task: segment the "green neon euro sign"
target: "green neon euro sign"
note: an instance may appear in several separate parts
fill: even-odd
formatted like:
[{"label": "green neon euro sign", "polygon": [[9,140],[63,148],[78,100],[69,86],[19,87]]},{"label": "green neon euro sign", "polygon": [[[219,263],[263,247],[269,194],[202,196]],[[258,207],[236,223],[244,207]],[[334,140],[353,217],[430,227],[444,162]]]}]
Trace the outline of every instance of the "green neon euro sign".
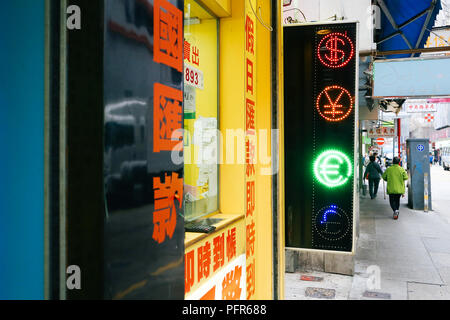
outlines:
[{"label": "green neon euro sign", "polygon": [[343,185],[348,181],[352,174],[352,165],[349,157],[341,152],[334,150],[329,150],[320,154],[314,163],[314,174],[317,180],[324,185],[330,188],[334,188],[339,187]]}]

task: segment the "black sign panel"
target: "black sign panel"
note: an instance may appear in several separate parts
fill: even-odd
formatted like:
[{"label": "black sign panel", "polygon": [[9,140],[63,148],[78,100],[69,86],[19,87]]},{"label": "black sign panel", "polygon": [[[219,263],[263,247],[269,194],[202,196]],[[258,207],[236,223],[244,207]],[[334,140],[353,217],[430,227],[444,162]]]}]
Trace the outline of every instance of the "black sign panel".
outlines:
[{"label": "black sign panel", "polygon": [[183,32],[183,1],[165,0],[115,0],[105,2],[104,95],[104,178],[107,213],[105,223],[105,297],[115,299],[184,299],[184,223],[182,211],[183,179],[182,137],[183,119],[183,80],[182,76],[183,56],[182,46]]},{"label": "black sign panel", "polygon": [[357,30],[355,22],[338,24],[298,26],[284,27],[285,138],[285,151],[286,233],[286,246],[291,247],[339,251],[352,251],[353,232],[355,147],[355,103],[357,50],[356,41]]}]

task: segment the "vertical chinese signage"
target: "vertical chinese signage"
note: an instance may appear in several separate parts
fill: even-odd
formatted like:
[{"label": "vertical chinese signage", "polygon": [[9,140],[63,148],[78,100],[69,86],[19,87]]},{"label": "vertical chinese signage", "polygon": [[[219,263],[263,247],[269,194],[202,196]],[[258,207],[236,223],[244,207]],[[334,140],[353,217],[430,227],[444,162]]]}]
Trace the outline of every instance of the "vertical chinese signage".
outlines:
[{"label": "vertical chinese signage", "polygon": [[244,83],[245,92],[244,96],[245,102],[245,153],[246,157],[245,170],[245,185],[246,194],[245,198],[246,218],[246,282],[247,300],[254,298],[256,287],[256,274],[255,245],[256,233],[255,216],[256,212],[255,208],[256,200],[256,170],[255,172],[256,155],[255,151],[256,147],[256,111],[257,107],[256,92],[256,20],[254,15],[250,6],[256,7],[256,0],[245,1],[245,52],[244,56],[245,76],[245,85]]},{"label": "vertical chinese signage", "polygon": [[106,296],[115,299],[184,299],[184,224],[182,211],[183,185],[183,163],[172,162],[172,153],[180,156],[183,150],[182,132],[183,126],[183,2],[170,0],[141,1],[136,0],[124,2],[105,2],[105,123],[105,188],[107,207],[105,231]]},{"label": "vertical chinese signage", "polygon": [[286,198],[287,246],[321,250],[344,251],[352,251],[353,243],[353,231],[355,152],[355,126],[357,46],[356,42],[357,30],[355,23],[324,25],[296,26],[285,28],[285,76],[286,90],[285,94],[286,166]]}]

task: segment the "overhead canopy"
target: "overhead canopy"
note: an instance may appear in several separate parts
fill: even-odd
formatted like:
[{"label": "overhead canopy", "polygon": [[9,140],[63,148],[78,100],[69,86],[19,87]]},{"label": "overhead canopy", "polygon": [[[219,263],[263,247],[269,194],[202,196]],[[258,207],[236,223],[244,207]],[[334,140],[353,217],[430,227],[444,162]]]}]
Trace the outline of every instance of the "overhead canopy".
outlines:
[{"label": "overhead canopy", "polygon": [[[381,10],[381,33],[377,40],[377,51],[387,51],[423,48],[433,26],[437,15],[441,9],[441,0],[376,0],[377,4]],[[401,55],[390,55],[386,57],[390,59],[397,58],[414,57],[414,54],[403,54]]]},{"label": "overhead canopy", "polygon": [[448,71],[450,68],[450,57],[441,57],[437,58],[417,58],[398,60],[378,60],[373,63],[373,72],[374,76],[373,83],[373,98],[401,98],[422,97],[426,98],[433,97],[446,97],[450,96],[450,75]]}]

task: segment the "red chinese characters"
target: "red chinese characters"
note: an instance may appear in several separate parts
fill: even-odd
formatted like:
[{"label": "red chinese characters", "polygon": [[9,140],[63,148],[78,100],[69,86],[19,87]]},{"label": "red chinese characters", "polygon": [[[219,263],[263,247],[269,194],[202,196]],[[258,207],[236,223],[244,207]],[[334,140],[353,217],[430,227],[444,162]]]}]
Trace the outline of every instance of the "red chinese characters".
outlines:
[{"label": "red chinese characters", "polygon": [[252,216],[255,208],[255,181],[248,181],[246,190],[247,189],[246,193],[247,205],[246,216]]},{"label": "red chinese characters", "polygon": [[249,59],[247,57],[246,62],[246,92],[252,95],[254,94],[253,83],[254,85],[254,69],[253,62]]},{"label": "red chinese characters", "polygon": [[255,283],[256,279],[255,274],[255,265],[254,261],[246,266],[246,273],[247,293],[247,300],[249,300],[255,293]]},{"label": "red chinese characters", "polygon": [[222,236],[218,236],[213,239],[213,271],[215,271],[224,265],[225,259],[225,251],[224,238],[224,234],[220,235]]},{"label": "red chinese characters", "polygon": [[[182,151],[183,145],[182,124],[182,113],[183,91],[159,83],[154,83],[153,90],[153,152],[158,153],[162,151]],[[154,0],[153,31],[153,58],[156,63],[164,64],[183,73],[183,14],[181,10],[166,0]],[[180,208],[182,207],[183,187],[183,180],[176,172],[164,173],[164,177],[153,177],[153,183],[154,197],[153,230],[152,238],[159,244],[163,243],[167,238],[172,239],[177,225],[177,211],[175,200],[177,200]],[[193,276],[189,272],[186,276],[186,288],[188,291],[193,283]],[[187,264],[184,269],[189,270],[193,258],[190,254],[186,258]]]},{"label": "red chinese characters", "polygon": [[230,230],[229,229],[227,234],[226,249],[228,262],[232,260],[236,255],[236,228],[234,228]]},{"label": "red chinese characters", "polygon": [[204,276],[205,278],[209,277],[210,272],[211,260],[211,246],[210,242],[207,241],[204,246],[202,246],[197,249],[198,257],[198,281],[202,281],[201,280]]},{"label": "red chinese characters", "polygon": [[255,166],[254,162],[255,156],[255,145],[251,140],[247,140],[246,143],[246,173],[247,177],[249,177],[255,175]]},{"label": "red chinese characters", "polygon": [[181,143],[182,139],[182,107],[183,95],[182,91],[158,83],[154,83],[154,117],[153,140],[153,152],[168,151],[181,151],[183,144]]},{"label": "red chinese characters", "polygon": [[189,63],[190,61],[190,55],[191,49],[191,45],[188,41],[184,40],[184,59],[188,61]]},{"label": "red chinese characters", "polygon": [[[225,265],[225,258],[227,258],[230,263],[236,256],[236,226],[214,237],[212,241],[207,240],[197,248],[189,251],[185,255],[185,294],[191,293],[193,287],[203,281],[208,281],[218,273]],[[232,283],[232,278],[240,282],[242,268],[235,273],[228,273],[227,283],[223,283],[227,288],[229,295],[233,296],[232,291],[233,286],[227,286]],[[215,297],[215,290],[211,290],[199,299],[213,300]]]},{"label": "red chinese characters", "polygon": [[200,298],[200,300],[215,300],[215,296],[216,286],[213,286],[209,291]]},{"label": "red chinese characters", "polygon": [[255,243],[255,224],[253,221],[252,223],[246,226],[246,255],[247,259],[254,255]]},{"label": "red chinese characters", "polygon": [[236,265],[235,269],[226,274],[226,275],[222,283],[222,300],[239,300],[240,298],[242,289],[240,287],[240,281],[242,273],[242,267]]},{"label": "red chinese characters", "polygon": [[246,101],[246,127],[247,133],[253,133],[248,131],[250,130],[255,130],[255,104],[252,100],[247,98]]},{"label": "red chinese characters", "polygon": [[195,263],[194,256],[195,252],[196,251],[192,250],[191,251],[185,254],[185,293],[189,293],[191,289],[194,284],[195,278],[194,269]]},{"label": "red chinese characters", "polygon": [[256,180],[256,120],[256,108],[257,104],[256,97],[256,63],[255,54],[256,50],[255,19],[250,10],[251,1],[246,5],[245,28],[245,118],[246,137],[245,142],[245,152],[246,160],[245,164],[246,216],[246,273],[247,299],[252,298],[255,292],[255,255],[256,229],[254,217],[256,202],[256,190],[255,186]]},{"label": "red chinese characters", "polygon": [[166,235],[172,238],[176,225],[177,214],[175,204],[175,199],[177,199],[181,208],[182,203],[181,199],[183,192],[183,179],[179,179],[177,173],[172,173],[171,177],[165,174],[165,181],[161,183],[161,179],[158,177],[153,178],[153,183],[155,203],[155,210],[153,214],[153,222],[154,226],[152,238],[159,243],[161,243],[165,240]]},{"label": "red chinese characters", "polygon": [[182,57],[183,51],[183,12],[166,0],[154,0],[154,58],[155,62],[165,64],[181,72],[183,69],[183,61]]},{"label": "red chinese characters", "polygon": [[200,51],[198,47],[191,45],[191,43],[186,40],[184,40],[184,60],[185,60],[199,66],[200,62]]},{"label": "red chinese characters", "polygon": [[192,63],[198,66],[199,66],[200,62],[199,57],[200,52],[198,48],[194,46],[192,50]]},{"label": "red chinese characters", "polygon": [[246,46],[246,51],[252,54],[254,54],[254,23],[252,19],[247,15],[246,18],[245,26]]}]

